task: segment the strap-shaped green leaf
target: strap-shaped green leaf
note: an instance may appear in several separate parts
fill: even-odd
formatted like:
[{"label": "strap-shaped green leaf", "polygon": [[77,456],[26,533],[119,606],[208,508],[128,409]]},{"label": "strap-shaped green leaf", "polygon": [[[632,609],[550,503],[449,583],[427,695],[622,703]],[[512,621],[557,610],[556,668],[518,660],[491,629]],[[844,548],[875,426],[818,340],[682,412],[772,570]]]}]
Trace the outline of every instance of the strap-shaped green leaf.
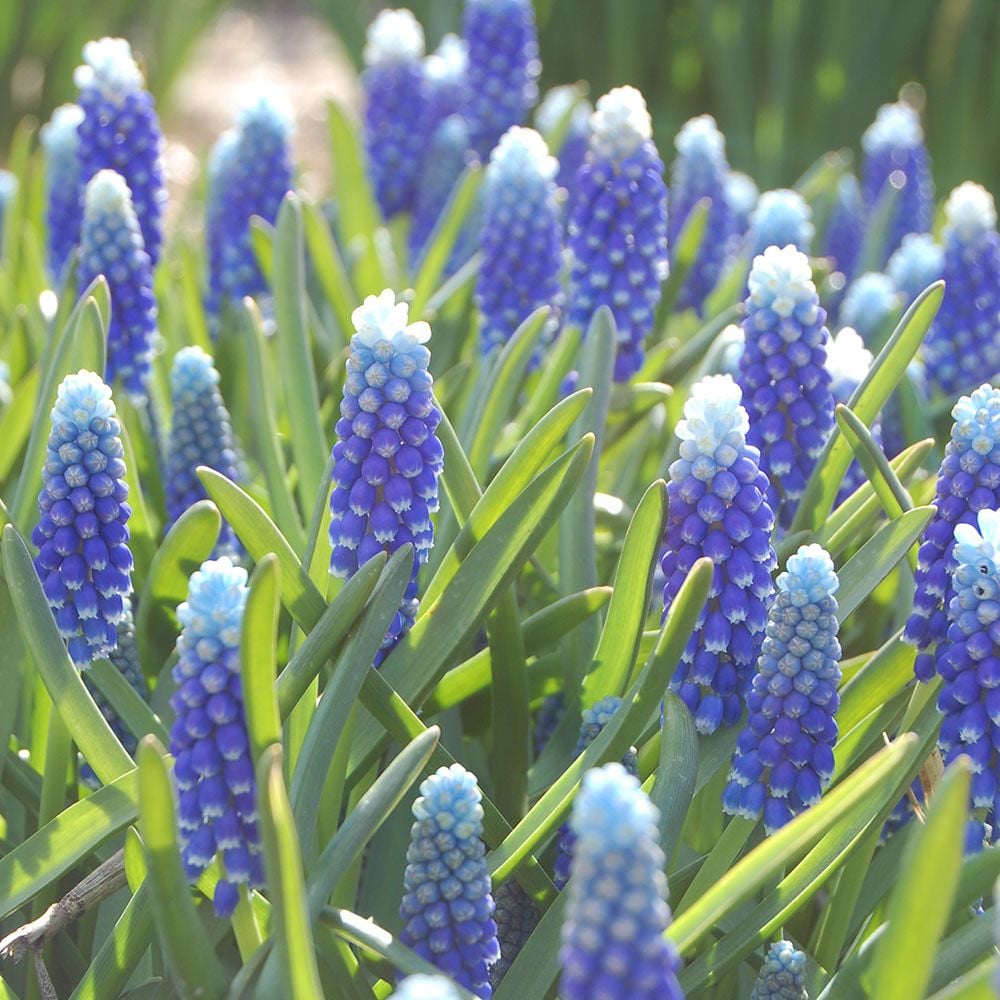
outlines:
[{"label": "strap-shaped green leaf", "polygon": [[278,628],[280,608],[280,573],[276,556],[269,554],[257,563],[249,582],[249,590],[244,611],[240,645],[240,667],[244,708],[252,758],[256,767],[266,748],[281,741],[281,726],[276,689]]}]

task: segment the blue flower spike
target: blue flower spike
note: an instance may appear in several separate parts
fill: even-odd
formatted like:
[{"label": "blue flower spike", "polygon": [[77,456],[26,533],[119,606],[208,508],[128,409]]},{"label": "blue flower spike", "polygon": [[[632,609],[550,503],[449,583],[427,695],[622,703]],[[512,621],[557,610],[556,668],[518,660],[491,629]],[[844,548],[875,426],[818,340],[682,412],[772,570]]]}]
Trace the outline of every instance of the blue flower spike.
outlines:
[{"label": "blue flower spike", "polygon": [[823,254],[832,262],[834,270],[841,275],[844,283],[852,279],[863,242],[866,215],[859,183],[853,173],[845,173],[838,182],[834,204],[823,237]]},{"label": "blue flower spike", "polygon": [[480,160],[484,163],[502,135],[513,126],[523,124],[538,98],[538,79],[541,68],[532,0],[466,0],[462,30],[468,49],[466,102],[463,113],[469,125],[471,145]]},{"label": "blue flower spike", "polygon": [[77,151],[81,183],[85,184],[101,170],[111,169],[123,177],[131,193],[145,248],[153,267],[158,263],[163,235],[163,216],[167,195],[164,178],[163,155],[164,141],[152,96],[144,89],[144,80],[126,39],[105,37],[88,43],[83,48],[84,63],[75,70],[74,80],[79,90],[78,102],[84,113],[83,120],[79,123]]},{"label": "blue flower spike", "polygon": [[919,680],[928,681],[943,669],[943,658],[950,644],[948,609],[954,593],[953,576],[955,569],[954,547],[957,525],[975,525],[979,511],[1000,509],[1000,389],[984,383],[969,395],[961,397],[952,409],[953,425],[938,476],[934,501],[935,513],[926,528],[919,548],[913,611],[906,624],[903,637],[918,648],[914,672]]},{"label": "blue flower spike", "polygon": [[637,779],[616,762],[587,772],[573,807],[571,825],[578,838],[562,932],[560,995],[566,1000],[684,1000],[677,978],[680,962],[672,944],[663,936],[670,922],[664,855],[659,842],[657,809],[642,790]]},{"label": "blue flower spike", "polygon": [[190,577],[186,601],[179,605],[176,613],[182,628],[176,647],[177,661],[171,672],[177,689],[169,701],[177,717],[171,729],[170,750],[174,758],[174,774],[179,796],[179,822],[182,857],[189,880],[194,883],[218,855],[224,870],[214,894],[214,910],[220,918],[233,914],[243,885],[251,889],[264,883],[255,794],[255,779],[244,712],[240,670],[240,638],[248,591],[246,571],[225,557],[205,563]]},{"label": "blue flower spike", "polygon": [[83,292],[97,276],[103,275],[109,284],[112,309],[108,333],[107,379],[110,383],[119,378],[131,398],[139,402],[145,401],[154,343],[157,333],[157,309],[153,289],[152,269],[134,209],[130,192],[123,177],[111,170],[101,170],[86,185],[84,217],[82,228],[78,286]]},{"label": "blue flower spike", "polygon": [[443,448],[435,432],[441,416],[432,396],[432,378],[428,370],[430,329],[426,322],[408,323],[408,304],[397,301],[391,289],[369,297],[351,315],[357,331],[350,342],[344,393],[336,426],[338,440],[333,450],[330,538],[332,547],[331,572],[346,580],[379,551],[391,553],[408,543],[414,545],[413,572],[401,607],[393,621],[380,653],[384,657],[415,620],[417,608],[417,575],[419,566],[427,560],[433,543],[433,527],[430,516],[438,507],[438,481],[443,465]]},{"label": "blue flower spike", "polygon": [[887,265],[886,272],[893,282],[902,299],[902,305],[907,306],[927,287],[943,277],[944,269],[944,252],[942,247],[936,243],[930,234],[922,233],[911,233],[904,236],[899,248],[891,256]]},{"label": "blue flower spike", "polygon": [[789,558],[786,571],[777,578],[777,594],[769,610],[766,635],[747,699],[747,725],[738,739],[728,783],[722,799],[724,812],[753,820],[763,815],[766,833],[772,833],[818,801],[831,780],[834,767],[833,749],[838,731],[834,716],[839,706],[838,684],[840,680],[837,605],[834,595],[840,585],[829,554],[818,545],[806,545]]},{"label": "blue flower spike", "polygon": [[770,540],[775,519],[767,498],[770,483],[760,467],[760,451],[747,443],[749,422],[738,385],[727,374],[703,378],[693,386],[675,433],[680,441],[680,457],[671,464],[667,489],[668,509],[661,566],[665,581],[663,595],[665,616],[696,560],[707,555],[715,564],[709,598],[670,685],[694,716],[696,730],[706,735],[736,723],[742,715],[744,693],[763,641],[769,603],[773,590],[771,574],[777,560]]},{"label": "blue flower spike", "polygon": [[881,272],[867,272],[854,280],[848,287],[840,309],[840,320],[843,325],[854,328],[869,346],[878,348],[888,335],[887,324],[900,310],[902,299],[891,277]]},{"label": "blue flower spike", "polygon": [[442,976],[415,974],[404,979],[390,996],[390,1000],[459,1000],[458,994],[450,980]]},{"label": "blue flower spike", "polygon": [[811,209],[801,195],[789,189],[775,189],[761,194],[749,218],[748,245],[753,258],[764,253],[769,246],[784,247],[790,245],[805,253],[809,253],[815,234]]},{"label": "blue flower spike", "polygon": [[427,84],[422,63],[425,47],[423,28],[408,9],[383,9],[369,26],[363,54],[365,68],[362,78],[364,93],[364,144],[374,193],[384,218],[388,220],[400,213],[412,209],[424,150],[428,139],[426,128],[428,109]]},{"label": "blue flower spike", "polygon": [[710,205],[704,236],[696,258],[679,293],[677,309],[693,308],[701,315],[704,301],[719,279],[734,231],[733,216],[726,193],[729,170],[725,152],[725,140],[711,115],[703,115],[687,121],[675,139],[677,154],[672,168],[668,228],[668,244],[674,251],[681,232],[691,212],[701,199],[710,199]]},{"label": "blue flower spike", "polygon": [[997,231],[997,214],[993,196],[980,185],[968,182],[954,189],[945,205],[945,226],[943,231],[945,296],[926,343],[925,353],[930,381],[947,396],[966,391],[983,377],[991,378],[1000,372],[1000,236]]},{"label": "blue flower spike", "polygon": [[795,948],[791,941],[783,940],[772,944],[767,953],[751,992],[750,1000],[809,1000],[806,988],[806,954]]},{"label": "blue flower spike", "polygon": [[110,656],[117,647],[117,624],[125,619],[125,600],[131,592],[132,555],[129,549],[129,508],[121,430],[109,387],[94,372],[83,371],[65,376],[58,388],[42,472],[43,486],[38,498],[39,520],[30,539],[39,550],[34,562],[49,605],[75,665],[87,669],[93,659]]},{"label": "blue flower spike", "polygon": [[828,333],[806,255],[791,245],[782,248],[771,246],[752,263],[743,327],[747,343],[740,362],[739,382],[750,418],[749,442],[761,450],[761,466],[771,483],[770,502],[782,528],[788,528],[813,467],[834,424],[834,407],[826,361]]},{"label": "blue flower spike", "polygon": [[485,1000],[492,996],[488,971],[500,955],[490,878],[485,861],[485,846],[482,839],[483,809],[476,777],[458,763],[438,769],[420,785],[420,795],[415,802],[400,911],[403,927],[400,940],[466,988]]},{"label": "blue flower spike", "polygon": [[513,127],[504,135],[492,153],[484,178],[481,248],[483,257],[476,285],[475,300],[483,318],[481,330],[484,353],[506,344],[521,323],[537,308],[548,305],[551,309],[546,332],[549,337],[558,325],[558,311],[561,303],[562,227],[555,177],[559,166],[539,134],[532,129]]},{"label": "blue flower spike", "polygon": [[512,878],[502,884],[494,893],[495,905],[495,919],[500,952],[500,957],[490,970],[490,983],[495,991],[539,922],[539,913],[531,897],[524,891],[516,880]]},{"label": "blue flower spike", "polygon": [[601,305],[610,306],[617,326],[618,346],[614,377],[617,382],[625,382],[640,369],[644,354],[643,342],[652,329],[668,267],[667,242],[667,190],[663,178],[663,165],[652,141],[652,123],[642,95],[633,87],[620,87],[601,97],[592,116],[588,156],[578,175],[576,201],[571,207],[568,243],[572,258],[570,322],[585,332]]},{"label": "blue flower spike", "polygon": [[556,184],[567,192],[567,204],[573,204],[576,197],[576,178],[587,154],[590,124],[593,108],[589,101],[582,97],[578,88],[572,85],[561,85],[550,89],[535,112],[535,125],[550,148],[554,148],[553,141],[561,126],[565,125],[565,131],[558,149],[559,170],[556,179]]},{"label": "blue flower spike", "polygon": [[40,129],[40,139],[45,159],[45,188],[48,266],[53,277],[58,278],[62,273],[71,251],[78,241],[81,216],[81,200],[80,165],[77,154],[78,130],[84,116],[83,110],[77,104],[64,104],[54,110],[50,120]]}]

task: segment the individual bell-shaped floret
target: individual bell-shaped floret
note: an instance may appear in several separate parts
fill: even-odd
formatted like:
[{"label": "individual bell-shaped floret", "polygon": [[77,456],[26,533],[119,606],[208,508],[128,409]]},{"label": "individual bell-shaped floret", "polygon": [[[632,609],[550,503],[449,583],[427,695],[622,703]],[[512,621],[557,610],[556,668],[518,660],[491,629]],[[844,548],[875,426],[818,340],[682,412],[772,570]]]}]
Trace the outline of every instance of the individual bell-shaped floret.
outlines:
[{"label": "individual bell-shaped floret", "polygon": [[901,308],[901,297],[893,281],[888,275],[877,272],[867,272],[854,280],[848,287],[840,309],[840,320],[843,325],[851,327],[859,333],[866,344],[877,350],[888,336],[890,322],[898,316]]},{"label": "individual bell-shaped floret", "polygon": [[754,209],[750,214],[747,241],[752,258],[762,254],[769,246],[784,247],[790,245],[807,254],[812,244],[815,232],[810,207],[800,194],[790,189],[776,189],[761,194]]},{"label": "individual bell-shaped floret", "polygon": [[944,250],[928,233],[911,233],[904,236],[899,248],[891,256],[887,265],[886,272],[893,282],[902,299],[902,305],[907,306],[930,285],[942,278],[944,270]]},{"label": "individual bell-shaped floret", "polygon": [[804,952],[797,950],[790,941],[784,940],[772,944],[767,953],[751,992],[750,1000],[808,1000],[806,989],[806,956]]},{"label": "individual bell-shaped floret", "polygon": [[64,104],[55,109],[49,122],[41,128],[39,135],[45,159],[45,186],[48,265],[53,277],[58,278],[62,272],[70,253],[79,240],[82,192],[80,178],[80,165],[77,154],[78,130],[84,116],[82,108],[75,104]]}]

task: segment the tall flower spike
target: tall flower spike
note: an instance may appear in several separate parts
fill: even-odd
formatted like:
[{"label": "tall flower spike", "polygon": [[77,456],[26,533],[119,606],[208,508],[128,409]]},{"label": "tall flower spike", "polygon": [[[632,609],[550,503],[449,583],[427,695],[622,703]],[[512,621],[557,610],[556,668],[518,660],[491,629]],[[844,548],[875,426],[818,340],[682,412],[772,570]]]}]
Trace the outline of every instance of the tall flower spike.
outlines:
[{"label": "tall flower spike", "polygon": [[746,442],[749,423],[738,386],[727,374],[703,378],[693,386],[676,429],[681,455],[669,468],[668,511],[661,562],[665,582],[663,594],[665,616],[696,560],[707,555],[715,564],[709,598],[670,685],[692,713],[697,730],[704,735],[735,724],[742,714],[744,693],[763,640],[767,608],[773,589],[771,574],[777,560],[771,543],[774,515],[767,499],[770,483],[760,467],[760,451]]},{"label": "tall flower spike", "polygon": [[431,135],[450,116],[460,114],[464,105],[468,64],[468,49],[465,41],[454,34],[449,33],[443,36],[435,52],[425,57],[422,66],[426,96],[426,109],[425,126],[427,135]]},{"label": "tall flower spike", "polygon": [[751,992],[750,1000],[808,1000],[805,981],[806,961],[805,953],[796,949],[790,941],[782,940],[771,945],[759,972]]},{"label": "tall flower spike", "polygon": [[729,169],[725,153],[725,140],[711,115],[703,115],[687,121],[675,139],[677,154],[671,173],[668,244],[676,251],[678,238],[691,212],[699,201],[707,198],[711,201],[705,233],[697,256],[680,291],[677,304],[679,309],[694,308],[700,316],[705,298],[714,287],[720,275],[733,230],[733,219],[726,193],[726,185]]},{"label": "tall flower spike", "polygon": [[246,571],[225,557],[204,563],[189,579],[187,600],[178,606],[177,615],[182,628],[176,647],[177,661],[171,672],[177,689],[169,701],[177,717],[171,729],[170,749],[175,761],[174,772],[179,795],[179,820],[182,856],[189,881],[195,881],[219,854],[225,871],[213,894],[216,915],[229,917],[237,905],[241,883],[253,888],[264,882],[255,798],[255,780],[244,712],[240,672],[240,636],[248,591]]},{"label": "tall flower spike", "polygon": [[77,68],[74,75],[84,116],[79,125],[77,150],[81,183],[85,184],[102,169],[111,169],[123,177],[131,192],[145,247],[154,268],[158,260],[162,241],[162,224],[166,193],[162,154],[164,142],[153,99],[144,88],[144,80],[126,40],[108,37],[86,43],[83,49],[84,64]]},{"label": "tall flower spike", "polygon": [[576,179],[587,155],[590,123],[593,108],[587,100],[581,97],[578,88],[571,85],[562,85],[550,89],[536,111],[534,123],[548,145],[553,148],[553,142],[561,126],[566,126],[558,152],[559,169],[556,178],[557,185],[566,191],[568,204],[572,204],[576,197]]},{"label": "tall flower spike", "polygon": [[997,213],[992,195],[979,185],[968,182],[953,190],[945,205],[946,224],[943,231],[945,295],[939,312],[932,326],[925,349],[930,381],[948,396],[960,392],[982,379],[1000,373],[1000,238],[997,231]]},{"label": "tall flower spike", "polygon": [[206,237],[208,253],[209,308],[215,315],[225,302],[239,303],[244,296],[259,296],[267,290],[267,283],[260,269],[251,241],[251,218],[256,215],[273,226],[284,197],[292,188],[292,169],[290,149],[291,121],[286,111],[262,95],[243,107],[236,116],[235,127],[221,136],[214,146],[209,163],[209,186],[206,210]]},{"label": "tall flower spike", "polygon": [[910,233],[904,237],[899,247],[890,258],[886,270],[901,296],[903,305],[907,306],[925,289],[934,282],[942,278],[944,267],[944,255],[943,248],[935,242],[931,234],[921,233]]},{"label": "tall flower spike", "polygon": [[947,611],[953,594],[955,527],[961,524],[975,525],[979,511],[1000,508],[1000,390],[984,383],[969,395],[961,397],[952,409],[953,427],[938,476],[934,502],[935,512],[924,533],[919,550],[913,610],[904,630],[904,639],[918,647],[914,673],[921,680],[928,681],[941,669],[942,657],[949,645]]},{"label": "tall flower spike", "polygon": [[856,330],[867,344],[877,348],[887,335],[886,325],[900,309],[901,297],[893,281],[888,275],[877,272],[868,272],[858,277],[848,286],[840,311],[840,323]]},{"label": "tall flower spike", "polygon": [[449,980],[442,976],[417,974],[409,976],[403,980],[392,994],[390,1000],[459,1000],[458,994]]},{"label": "tall flower spike", "polygon": [[797,192],[786,188],[763,192],[749,218],[748,245],[753,257],[763,254],[769,246],[784,247],[790,245],[805,253],[809,253],[815,233],[810,206]]},{"label": "tall flower spike", "polygon": [[586,773],[572,812],[571,825],[578,838],[562,932],[560,995],[566,1000],[684,1000],[677,978],[680,962],[672,944],[663,935],[671,919],[666,897],[665,857],[659,843],[658,811],[641,788],[638,780],[616,762]]},{"label": "tall flower spike", "polygon": [[71,251],[78,241],[81,215],[80,165],[77,157],[78,129],[85,113],[77,104],[65,104],[56,108],[49,122],[40,129],[40,137],[45,159],[45,186],[48,266],[53,276],[57,278],[61,275]]},{"label": "tall flower spike", "polygon": [[823,236],[823,254],[832,261],[835,271],[840,273],[847,282],[853,277],[863,241],[866,216],[859,183],[853,173],[845,173],[838,182],[835,199],[830,218]]},{"label": "tall flower spike", "polygon": [[131,591],[132,556],[129,547],[127,488],[121,430],[109,387],[94,372],[82,371],[65,376],[57,391],[42,473],[43,487],[38,497],[39,521],[31,536],[38,551],[35,563],[48,602],[75,665],[87,668],[93,659],[108,656],[117,646],[116,624],[125,616],[124,601]]},{"label": "tall flower spike", "polygon": [[750,418],[749,442],[761,450],[761,467],[770,480],[770,504],[783,528],[790,525],[796,505],[834,423],[834,408],[826,362],[828,334],[807,257],[793,246],[770,247],[753,261],[748,283],[749,289],[743,326],[747,343],[741,359],[739,381]]},{"label": "tall flower spike", "polygon": [[[207,466],[239,484],[244,478],[234,441],[228,412],[218,387],[219,375],[210,356],[197,346],[189,346],[176,353],[171,373],[171,396],[173,417],[166,461],[166,507],[170,526],[193,504],[208,496],[195,470],[199,466]],[[217,551],[231,554],[239,548],[230,524],[223,520]]]},{"label": "tall flower spike", "polygon": [[992,509],[980,510],[975,523],[959,523],[955,528],[953,591],[948,607],[948,648],[938,659],[938,670],[943,681],[937,704],[944,717],[938,741],[947,766],[964,753],[971,760],[973,773],[971,793],[973,809],[985,810],[985,829],[981,820],[970,820],[966,841],[967,851],[979,850],[985,840],[994,844],[1000,837],[1000,644],[997,625],[1000,596],[1000,511]]},{"label": "tall flower spike", "polygon": [[882,105],[862,139],[864,158],[862,181],[863,194],[869,214],[880,200],[894,191],[895,203],[889,222],[879,264],[883,264],[901,243],[904,236],[911,232],[928,232],[933,214],[934,188],[923,132],[917,111],[906,103]]},{"label": "tall flower spike", "polygon": [[559,166],[536,131],[515,126],[504,135],[493,151],[484,180],[481,246],[483,258],[476,285],[475,302],[483,317],[482,332],[484,353],[506,344],[522,321],[541,305],[552,308],[546,331],[550,336],[558,324],[558,310],[561,303],[562,228],[555,176]]},{"label": "tall flower spike", "polygon": [[438,508],[438,480],[443,464],[443,448],[434,431],[442,418],[431,393],[432,378],[428,370],[430,329],[425,322],[408,323],[408,304],[396,302],[394,292],[385,289],[379,296],[370,296],[351,315],[357,332],[352,337],[333,457],[330,536],[332,546],[331,573],[347,579],[380,550],[392,553],[408,542],[414,546],[413,570],[404,600],[383,643],[383,656],[412,624],[417,609],[417,576],[419,565],[427,560],[434,540],[430,514]]},{"label": "tall flower spike", "polygon": [[632,87],[620,87],[601,97],[592,116],[588,156],[578,175],[576,202],[571,208],[568,243],[572,256],[570,321],[585,332],[600,306],[609,305],[616,321],[618,341],[615,381],[626,381],[642,366],[644,338],[650,333],[668,269],[667,246],[667,190],[663,180],[663,166],[651,137],[651,120],[642,95]]},{"label": "tall flower spike", "polygon": [[490,970],[490,983],[495,991],[539,922],[539,913],[532,899],[521,887],[517,881],[512,878],[502,884],[495,893],[495,917],[500,953],[500,957]]},{"label": "tall flower spike", "polygon": [[776,597],[769,610],[766,637],[747,699],[748,719],[734,752],[732,767],[722,801],[724,812],[753,820],[763,816],[768,835],[817,802],[830,782],[834,767],[833,747],[839,731],[834,717],[839,705],[838,685],[840,680],[837,605],[834,595],[839,585],[830,555],[818,545],[806,545],[788,559],[787,570],[778,576]]},{"label": "tall flower spike", "polygon": [[753,179],[744,173],[730,170],[725,181],[725,194],[732,220],[732,238],[730,244],[730,255],[734,254],[738,249],[749,229],[750,217],[756,206],[759,196],[759,190]]},{"label": "tall flower spike", "polygon": [[415,801],[400,913],[404,925],[400,940],[466,988],[486,1000],[492,995],[487,972],[500,955],[490,879],[485,860],[485,846],[482,840],[482,815],[481,794],[474,775],[457,763],[440,768],[420,785],[420,797]]},{"label": "tall flower spike", "polygon": [[464,115],[469,124],[471,144],[481,161],[485,161],[500,138],[508,129],[525,121],[529,110],[537,102],[540,65],[533,5],[531,0],[466,0],[463,21],[463,35],[468,47],[468,62],[466,100]]},{"label": "tall flower spike", "polygon": [[108,333],[107,379],[110,383],[119,378],[130,396],[139,400],[145,399],[154,339],[157,334],[157,309],[153,291],[152,269],[125,180],[113,170],[102,170],[86,185],[84,218],[82,227],[78,286],[82,292],[98,276],[103,274],[109,285],[112,309]]}]

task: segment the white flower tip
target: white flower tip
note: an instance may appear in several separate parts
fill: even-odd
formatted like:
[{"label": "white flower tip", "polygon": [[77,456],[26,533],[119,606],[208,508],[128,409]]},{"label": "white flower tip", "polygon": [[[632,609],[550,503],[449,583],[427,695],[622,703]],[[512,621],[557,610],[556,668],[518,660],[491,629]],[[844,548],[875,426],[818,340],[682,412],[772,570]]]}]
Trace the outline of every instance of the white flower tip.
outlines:
[{"label": "white flower tip", "polygon": [[543,135],[548,136],[557,129],[567,114],[572,114],[571,128],[587,129],[593,109],[588,101],[583,98],[577,86],[567,84],[550,88],[535,112],[535,125]]},{"label": "white flower tip", "polygon": [[706,114],[691,119],[684,124],[675,139],[675,145],[679,154],[687,158],[719,160],[725,157],[725,138],[718,128],[715,118]]},{"label": "white flower tip", "polygon": [[598,99],[595,111],[591,117],[591,144],[598,154],[618,159],[627,157],[652,136],[652,123],[644,98],[635,87],[623,86],[612,90]]},{"label": "white flower tip", "polygon": [[140,90],[144,83],[143,76],[133,56],[129,42],[122,38],[105,37],[85,43],[83,50],[84,63],[74,71],[74,82],[78,88],[83,89],[92,86],[99,88],[104,98],[120,102],[127,94]]},{"label": "white flower tip", "polygon": [[288,103],[269,94],[260,93],[247,100],[237,113],[235,119],[237,128],[243,129],[257,125],[269,131],[278,131],[286,134],[291,131],[293,118],[292,108]]},{"label": "white flower tip", "polygon": [[739,214],[745,216],[751,212],[756,204],[759,197],[759,190],[753,179],[747,174],[736,171],[731,171],[726,176],[725,191],[727,202],[732,209]]},{"label": "white flower tip", "polygon": [[911,149],[923,143],[923,132],[918,112],[911,105],[901,102],[883,105],[878,111],[874,121],[865,132],[862,138],[862,147],[866,153],[872,154],[891,148]]},{"label": "white flower tip", "polygon": [[55,108],[50,119],[40,130],[40,140],[44,149],[50,156],[74,150],[77,142],[77,130],[84,117],[84,111],[76,104],[64,104]]},{"label": "white flower tip", "polygon": [[997,214],[993,196],[981,185],[973,182],[965,182],[952,191],[945,204],[945,213],[948,227],[964,242],[975,238],[985,232],[997,228]]},{"label": "white flower tip", "polygon": [[371,67],[419,60],[424,56],[425,42],[423,28],[409,9],[383,9],[369,25],[363,55],[365,65]]},{"label": "white flower tip", "polygon": [[678,423],[675,434],[682,441],[693,441],[699,454],[711,456],[734,432],[745,438],[749,430],[749,418],[746,410],[742,405],[742,395],[740,387],[729,374],[717,374],[704,377],[693,385],[683,410],[684,416]]},{"label": "white flower tip", "polygon": [[127,207],[131,207],[131,194],[125,179],[115,171],[108,169],[99,171],[87,184],[85,194],[85,210],[87,214],[119,214],[125,211]]},{"label": "white flower tip", "polygon": [[835,571],[834,565],[831,555],[821,546],[816,543],[802,546],[788,559],[786,571],[780,575],[777,582],[780,589],[784,591],[793,590],[804,592],[811,602],[816,602],[823,597],[834,594],[839,586],[839,579]]},{"label": "white flower tip", "polygon": [[843,382],[858,384],[865,378],[873,362],[872,352],[866,348],[860,335],[852,327],[845,327],[829,340],[827,347],[827,368],[834,383]]},{"label": "white flower tip", "polygon": [[468,46],[464,40],[452,32],[443,36],[435,52],[425,58],[424,67],[427,78],[433,82],[448,82],[460,79],[466,72],[468,61]]},{"label": "white flower tip", "polygon": [[366,297],[363,303],[353,311],[352,318],[356,331],[356,335],[369,347],[381,340],[392,340],[397,334],[404,333],[418,343],[426,343],[432,334],[429,325],[423,321],[408,324],[408,305],[405,301],[397,302],[395,294],[391,289],[385,289],[378,296],[372,295]]},{"label": "white flower tip", "polygon": [[494,178],[514,182],[535,175],[547,181],[553,179],[558,171],[558,160],[550,155],[545,141],[538,132],[530,128],[514,126],[504,133],[491,154],[488,175]]},{"label": "white flower tip", "polygon": [[808,256],[792,244],[783,247],[769,246],[759,255],[754,258],[748,281],[750,296],[756,303],[765,299],[776,314],[786,317],[792,313],[799,302],[814,297],[816,292]]}]

